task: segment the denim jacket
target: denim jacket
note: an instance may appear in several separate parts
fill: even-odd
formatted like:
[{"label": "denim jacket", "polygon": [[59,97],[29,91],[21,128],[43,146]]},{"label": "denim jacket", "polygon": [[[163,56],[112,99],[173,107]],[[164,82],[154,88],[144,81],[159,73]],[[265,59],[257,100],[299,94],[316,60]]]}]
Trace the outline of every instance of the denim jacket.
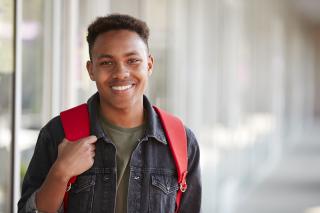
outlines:
[{"label": "denim jacket", "polygon": [[[144,107],[147,113],[147,127],[144,135],[139,141],[131,156],[130,163],[130,173],[128,191],[127,205],[128,213],[174,213],[176,196],[178,188],[177,178],[177,174],[173,157],[169,148],[163,129],[156,113],[146,97],[144,97]],[[99,94],[97,93],[88,100],[88,105],[90,117],[91,134],[97,136],[95,161],[93,165],[90,169],[79,175],[76,181],[69,192],[68,213],[114,213],[115,209],[116,187],[116,149],[110,138],[103,131],[97,116],[97,112],[99,101]],[[34,200],[35,193],[40,187],[45,179],[48,172],[57,157],[58,146],[65,136],[59,116],[54,118],[43,127],[40,131],[35,150],[23,182],[22,191],[22,196],[18,204],[18,213],[33,212],[37,212]],[[183,194],[180,206],[180,213],[196,213],[200,212],[201,200],[201,181],[199,160],[200,156],[199,147],[195,137],[191,130],[186,128],[188,144],[188,171],[187,180],[188,188]],[[63,212],[62,207],[58,212]]]}]

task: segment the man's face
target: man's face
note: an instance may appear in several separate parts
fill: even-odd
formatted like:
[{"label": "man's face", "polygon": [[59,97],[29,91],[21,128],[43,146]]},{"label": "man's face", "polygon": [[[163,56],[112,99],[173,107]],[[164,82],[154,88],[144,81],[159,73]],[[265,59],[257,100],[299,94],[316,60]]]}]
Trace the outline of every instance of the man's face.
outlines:
[{"label": "man's face", "polygon": [[87,61],[87,67],[91,80],[95,81],[99,92],[101,101],[109,107],[120,109],[128,109],[134,107],[138,107],[142,106],[143,100],[143,95],[147,86],[148,80],[148,76],[151,74],[153,65],[153,58],[148,53],[146,45],[136,32],[125,30],[114,30],[102,34],[97,37],[91,51],[92,55],[92,61]]}]

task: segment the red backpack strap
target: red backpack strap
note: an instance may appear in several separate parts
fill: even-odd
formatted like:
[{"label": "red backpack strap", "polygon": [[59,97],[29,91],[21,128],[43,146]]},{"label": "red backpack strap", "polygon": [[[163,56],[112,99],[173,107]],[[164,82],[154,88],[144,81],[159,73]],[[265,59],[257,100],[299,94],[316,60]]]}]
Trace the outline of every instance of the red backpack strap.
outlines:
[{"label": "red backpack strap", "polygon": [[[65,138],[71,142],[75,142],[80,139],[86,137],[90,135],[90,124],[88,108],[87,104],[83,104],[78,106],[62,112],[60,113],[60,117],[64,131],[65,135]],[[66,213],[67,211],[69,190],[71,189],[71,185],[75,182],[77,177],[75,176],[69,180],[66,191],[64,197],[64,212]]]},{"label": "red backpack strap", "polygon": [[169,145],[171,151],[176,165],[178,176],[179,189],[177,193],[176,200],[176,208],[175,212],[177,213],[179,209],[182,196],[182,193],[186,191],[187,187],[187,183],[186,180],[188,163],[187,152],[187,139],[185,129],[182,121],[178,118],[160,109],[155,106],[153,107],[159,116],[167,138]]}]

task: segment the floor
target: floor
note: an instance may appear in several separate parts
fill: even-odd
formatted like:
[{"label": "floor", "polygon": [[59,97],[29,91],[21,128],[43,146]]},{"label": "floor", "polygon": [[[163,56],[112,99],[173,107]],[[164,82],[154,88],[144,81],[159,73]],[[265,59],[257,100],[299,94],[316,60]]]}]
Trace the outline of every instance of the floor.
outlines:
[{"label": "floor", "polygon": [[320,128],[315,128],[305,133],[305,137],[295,145],[288,149],[271,174],[251,191],[236,208],[235,213],[320,213]]}]

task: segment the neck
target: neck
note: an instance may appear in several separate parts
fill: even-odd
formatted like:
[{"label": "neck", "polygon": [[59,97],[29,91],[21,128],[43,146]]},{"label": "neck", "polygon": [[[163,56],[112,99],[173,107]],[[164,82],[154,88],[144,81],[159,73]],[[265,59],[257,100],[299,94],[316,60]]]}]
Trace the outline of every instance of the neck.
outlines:
[{"label": "neck", "polygon": [[120,109],[111,107],[106,104],[102,102],[100,102],[100,109],[101,115],[111,123],[117,126],[125,128],[131,128],[139,126],[143,124],[144,122],[144,112],[143,103],[142,103],[132,107]]}]

